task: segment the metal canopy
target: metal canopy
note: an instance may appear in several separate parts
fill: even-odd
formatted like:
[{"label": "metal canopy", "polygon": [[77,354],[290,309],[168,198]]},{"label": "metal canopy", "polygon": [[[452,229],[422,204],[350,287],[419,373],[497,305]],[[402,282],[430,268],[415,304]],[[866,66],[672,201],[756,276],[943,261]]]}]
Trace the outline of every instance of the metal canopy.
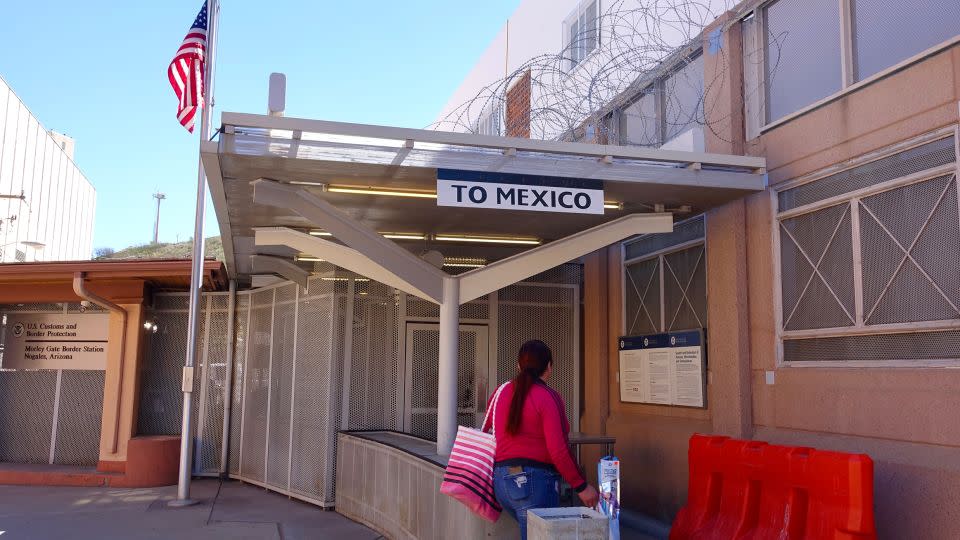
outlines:
[{"label": "metal canopy", "polygon": [[[472,256],[495,262],[531,246],[440,243],[430,240],[436,235],[514,236],[535,237],[547,243],[633,213],[650,212],[657,204],[669,209],[687,206],[695,214],[765,188],[764,158],[510,138],[223,112],[220,141],[202,143],[201,153],[220,227],[230,276],[244,278],[254,273],[249,257],[256,254],[293,258],[298,250],[281,246],[255,246],[254,229],[261,227],[286,227],[305,232],[319,226],[287,208],[254,204],[252,182],[261,178],[294,185],[318,197],[375,231],[423,235],[423,240],[398,242],[416,254],[433,248],[448,256]],[[324,185],[435,191],[437,168],[540,175],[600,180],[604,183],[605,199],[622,207],[607,209],[604,215],[570,214],[440,207],[435,199],[327,192]]]},{"label": "metal canopy", "polygon": [[[231,277],[252,273],[257,265],[295,279],[303,276],[283,258],[302,251],[439,305],[437,454],[449,454],[457,429],[457,370],[459,305],[636,234],[672,231],[673,216],[663,208],[684,205],[702,210],[765,188],[763,159],[482,136],[284,118],[224,113],[220,142],[202,143],[201,154],[224,239],[224,248]],[[514,210],[440,207],[434,199],[438,169],[589,179],[601,182],[611,207],[602,214],[565,214]],[[458,252],[476,255],[479,251],[468,239],[496,236],[514,249],[486,250],[488,265],[454,276],[416,255],[445,236],[456,241],[440,251],[445,257]],[[403,246],[388,238],[400,233],[421,239]],[[534,238],[537,245],[524,251],[517,242]],[[327,234],[328,239],[309,232]]]}]

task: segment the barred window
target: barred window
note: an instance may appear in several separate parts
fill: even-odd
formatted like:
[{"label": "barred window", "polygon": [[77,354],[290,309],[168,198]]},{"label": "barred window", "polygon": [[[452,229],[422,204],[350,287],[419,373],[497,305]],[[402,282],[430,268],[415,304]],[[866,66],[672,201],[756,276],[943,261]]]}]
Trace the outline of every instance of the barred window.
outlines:
[{"label": "barred window", "polygon": [[[960,213],[953,137],[946,137],[819,179],[778,192],[781,315],[785,361],[821,361],[960,360],[960,341],[948,337],[960,330]],[[948,344],[941,348],[929,347],[931,343]]]},{"label": "barred window", "polygon": [[[625,244],[626,261],[623,268],[624,296],[624,335],[638,335],[706,327],[706,266],[703,234],[703,215],[676,225],[674,232],[669,234],[646,235]],[[698,231],[699,235],[691,240],[690,233]]]}]

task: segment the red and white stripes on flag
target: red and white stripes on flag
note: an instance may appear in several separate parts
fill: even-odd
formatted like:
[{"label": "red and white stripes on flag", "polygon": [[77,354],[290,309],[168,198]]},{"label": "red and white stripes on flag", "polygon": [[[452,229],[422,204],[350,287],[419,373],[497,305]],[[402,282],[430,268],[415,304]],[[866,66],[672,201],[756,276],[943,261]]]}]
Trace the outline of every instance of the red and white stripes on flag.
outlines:
[{"label": "red and white stripes on flag", "polygon": [[204,81],[208,26],[207,4],[205,0],[202,8],[175,55],[168,68],[168,77],[179,101],[177,115],[178,121],[192,134],[197,111],[204,106]]}]

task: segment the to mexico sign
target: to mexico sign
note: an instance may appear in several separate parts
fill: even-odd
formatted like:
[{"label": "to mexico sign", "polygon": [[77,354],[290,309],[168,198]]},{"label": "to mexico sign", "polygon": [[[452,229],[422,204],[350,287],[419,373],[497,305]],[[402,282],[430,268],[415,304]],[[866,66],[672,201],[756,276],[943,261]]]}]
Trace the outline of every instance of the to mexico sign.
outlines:
[{"label": "to mexico sign", "polygon": [[500,173],[438,169],[437,192],[438,205],[509,210],[597,214],[603,214],[604,194],[601,181]]}]

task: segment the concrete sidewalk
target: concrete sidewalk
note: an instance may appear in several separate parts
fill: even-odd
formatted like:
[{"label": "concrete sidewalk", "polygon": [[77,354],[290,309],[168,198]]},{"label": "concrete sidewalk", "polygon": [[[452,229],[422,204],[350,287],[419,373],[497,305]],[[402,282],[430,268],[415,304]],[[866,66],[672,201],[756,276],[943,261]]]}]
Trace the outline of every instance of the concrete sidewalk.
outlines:
[{"label": "concrete sidewalk", "polygon": [[200,505],[174,509],[166,506],[165,502],[175,497],[176,487],[137,489],[24,486],[0,486],[0,540],[12,540],[66,538],[79,540],[136,539],[210,539],[281,540],[331,539],[372,540],[380,538],[379,534],[338,514],[253,486],[234,481],[220,482],[213,479],[197,479],[192,485],[192,496],[203,501]]}]

